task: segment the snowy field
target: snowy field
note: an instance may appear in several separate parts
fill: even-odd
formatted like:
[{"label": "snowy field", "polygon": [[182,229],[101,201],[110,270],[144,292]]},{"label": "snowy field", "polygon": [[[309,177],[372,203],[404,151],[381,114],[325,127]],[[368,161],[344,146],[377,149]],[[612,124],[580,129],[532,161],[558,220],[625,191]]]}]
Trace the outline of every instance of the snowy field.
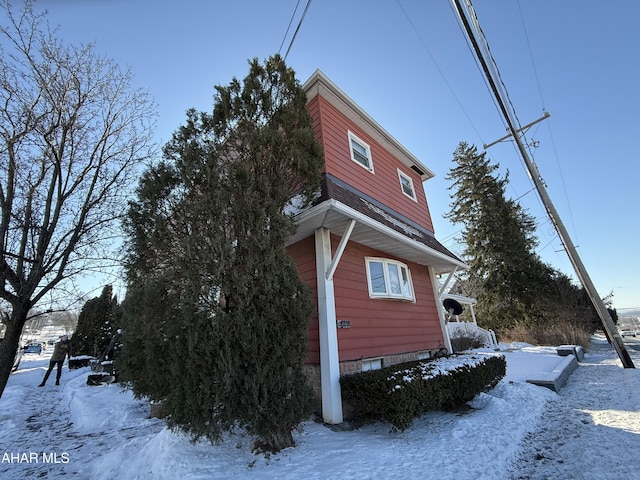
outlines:
[{"label": "snowy field", "polygon": [[[378,424],[351,431],[334,430],[309,420],[295,436],[297,447],[267,457],[251,453],[252,440],[240,433],[229,435],[220,446],[202,442],[192,445],[188,438],[168,431],[161,420],[149,418],[149,407],[115,385],[87,387],[88,368],[70,371],[64,368],[61,386],[56,387],[52,377],[45,388],[38,388],[52,349],[40,355],[25,355],[18,371],[12,375],[0,403],[0,478],[4,480],[45,478],[52,479],[185,479],[439,479],[532,479],[630,480],[640,478],[637,460],[640,443],[640,369],[623,369],[613,349],[600,337],[594,337],[592,347],[560,393],[526,383],[526,379],[552,369],[561,359],[553,349],[516,344],[502,346],[508,363],[507,377],[492,391],[477,396],[465,411],[454,413],[435,412],[425,415],[403,433],[390,433],[390,425]],[[636,365],[640,368],[640,352],[629,348]]]}]

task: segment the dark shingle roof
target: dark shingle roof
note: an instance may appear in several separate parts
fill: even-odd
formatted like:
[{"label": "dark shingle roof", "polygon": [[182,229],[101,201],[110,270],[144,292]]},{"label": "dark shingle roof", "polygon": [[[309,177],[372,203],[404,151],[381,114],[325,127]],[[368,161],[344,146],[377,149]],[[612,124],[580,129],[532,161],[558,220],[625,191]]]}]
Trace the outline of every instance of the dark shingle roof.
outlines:
[{"label": "dark shingle roof", "polygon": [[319,204],[327,200],[332,199],[337,201],[382,224],[432,249],[461,262],[461,260],[435,239],[434,233],[405,217],[367,195],[359,191],[329,174],[324,174],[321,183],[321,194],[314,204]]}]

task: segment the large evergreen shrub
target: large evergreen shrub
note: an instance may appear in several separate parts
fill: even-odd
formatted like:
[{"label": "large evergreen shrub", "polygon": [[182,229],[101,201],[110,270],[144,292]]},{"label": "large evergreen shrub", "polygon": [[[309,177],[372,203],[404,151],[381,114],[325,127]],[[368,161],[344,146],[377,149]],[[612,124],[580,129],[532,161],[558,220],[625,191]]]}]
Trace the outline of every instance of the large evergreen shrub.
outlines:
[{"label": "large evergreen shrub", "polygon": [[113,336],[120,327],[121,317],[121,311],[117,299],[113,294],[111,284],[103,288],[101,295],[87,301],[82,308],[78,318],[77,328],[71,339],[74,355],[86,355],[100,358],[110,343]]},{"label": "large evergreen shrub", "polygon": [[306,105],[306,96],[294,73],[278,55],[260,65],[256,59],[250,62],[250,72],[242,82],[235,79],[226,87],[218,87],[212,114],[190,110],[185,123],[165,147],[164,161],[146,171],[126,220],[130,239],[127,270],[129,287],[125,305],[127,328],[121,370],[136,394],[163,401],[169,426],[189,433],[194,440],[203,437],[217,442],[223,433],[239,425],[255,436],[262,449],[276,450],[293,445],[292,430],[308,415],[311,405],[311,389],[302,370],[306,355],[308,323],[313,310],[309,288],[301,281],[284,245],[295,230],[295,222],[286,210],[293,197],[307,205],[317,191],[323,158]]}]

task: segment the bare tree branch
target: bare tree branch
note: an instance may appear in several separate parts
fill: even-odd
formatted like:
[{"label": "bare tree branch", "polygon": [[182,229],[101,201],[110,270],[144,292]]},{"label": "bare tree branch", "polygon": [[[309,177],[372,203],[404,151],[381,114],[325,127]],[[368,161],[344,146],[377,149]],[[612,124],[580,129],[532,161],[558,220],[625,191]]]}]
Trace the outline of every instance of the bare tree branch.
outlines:
[{"label": "bare tree branch", "polygon": [[[141,164],[151,158],[155,149],[152,137],[155,119],[155,106],[147,91],[132,89],[132,72],[122,70],[112,61],[95,54],[92,45],[66,46],[48,29],[43,16],[34,14],[29,0],[17,15],[7,0],[3,0],[2,8],[7,14],[6,25],[0,25],[0,203],[2,210],[0,221],[0,302],[11,307],[6,334],[16,341],[29,312],[41,302],[66,294],[64,283],[73,276],[103,266],[111,242],[117,238],[121,219]],[[0,360],[0,395],[6,382],[4,375],[8,342],[3,342]]]}]

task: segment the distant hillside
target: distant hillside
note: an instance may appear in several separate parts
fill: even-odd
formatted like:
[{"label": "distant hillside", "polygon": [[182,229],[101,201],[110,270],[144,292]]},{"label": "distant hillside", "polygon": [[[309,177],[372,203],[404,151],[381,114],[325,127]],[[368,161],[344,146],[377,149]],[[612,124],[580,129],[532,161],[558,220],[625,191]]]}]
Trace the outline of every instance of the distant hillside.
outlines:
[{"label": "distant hillside", "polygon": [[617,309],[616,311],[620,319],[625,318],[636,317],[640,317],[640,309],[635,309],[631,308],[633,309]]}]

